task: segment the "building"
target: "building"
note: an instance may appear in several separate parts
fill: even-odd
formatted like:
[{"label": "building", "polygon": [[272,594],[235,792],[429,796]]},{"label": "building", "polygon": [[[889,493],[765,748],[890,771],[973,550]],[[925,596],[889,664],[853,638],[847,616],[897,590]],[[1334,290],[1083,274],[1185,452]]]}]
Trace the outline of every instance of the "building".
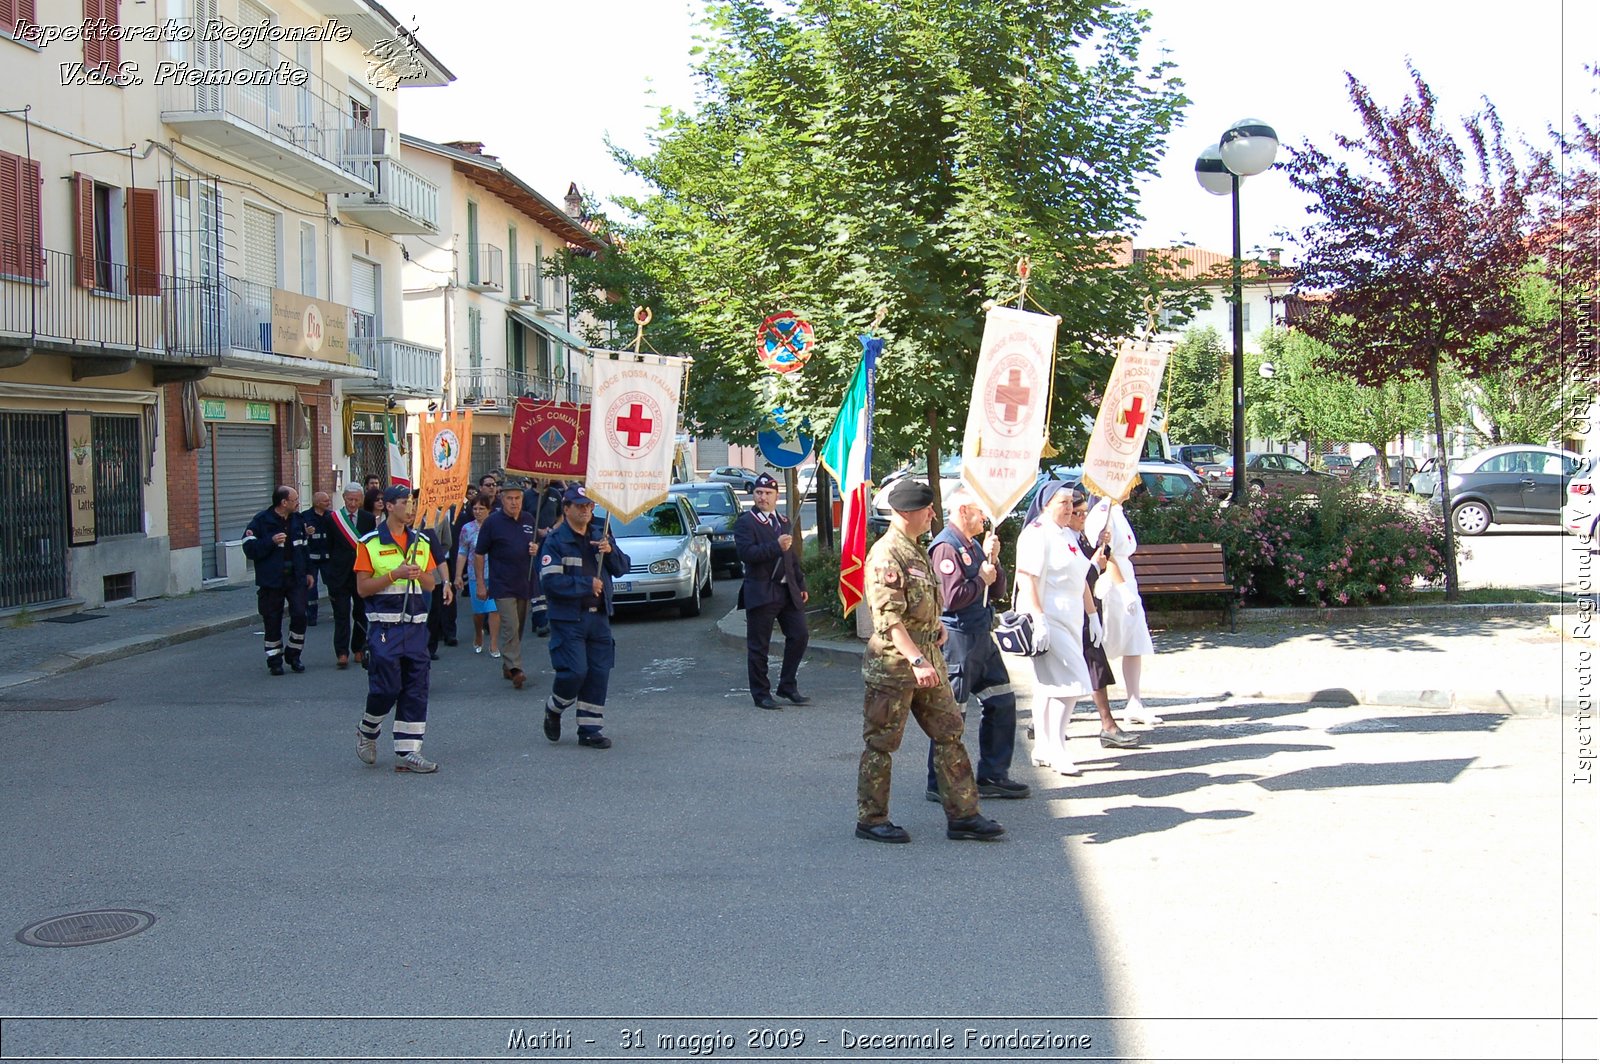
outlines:
[{"label": "building", "polygon": [[0,609],[74,601],[91,604],[189,591],[212,579],[248,580],[236,540],[277,483],[328,490],[351,471],[344,394],[439,394],[439,352],[406,345],[384,326],[400,322],[400,231],[432,232],[430,189],[398,164],[398,88],[447,84],[454,76],[373,0],[159,0],[133,5],[101,0],[53,4],[77,21],[38,22],[33,0],[0,6],[0,402],[0,504],[19,519],[3,523]]},{"label": "building", "polygon": [[569,247],[597,253],[607,245],[585,224],[577,188],[571,186],[559,207],[518,178],[477,142],[434,143],[407,135],[401,137],[401,161],[439,189],[439,234],[434,237],[405,237],[404,321],[407,335],[446,352],[442,373],[447,404],[474,410],[472,457],[473,477],[503,466],[508,451],[513,403],[523,396],[584,403],[589,396],[580,355],[588,349],[577,335],[568,299],[568,279],[558,267],[559,252]]}]

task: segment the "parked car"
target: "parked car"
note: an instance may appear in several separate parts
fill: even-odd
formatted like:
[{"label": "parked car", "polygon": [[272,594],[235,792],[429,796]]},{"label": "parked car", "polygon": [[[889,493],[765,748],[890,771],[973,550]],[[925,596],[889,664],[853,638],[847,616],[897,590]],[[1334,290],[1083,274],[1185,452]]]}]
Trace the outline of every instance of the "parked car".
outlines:
[{"label": "parked car", "polygon": [[716,468],[705,477],[705,481],[730,484],[747,493],[752,492],[758,474],[754,471],[741,467],[724,466]]},{"label": "parked car", "polygon": [[[1333,475],[1315,470],[1295,456],[1277,452],[1246,452],[1244,478],[1248,489],[1299,494],[1313,492],[1336,479]],[[1233,484],[1233,465],[1231,461],[1214,477],[1208,477],[1207,488],[1213,495],[1226,496],[1231,493]]]},{"label": "parked car", "polygon": [[[1496,523],[1531,524],[1559,524],[1569,481],[1583,465],[1583,458],[1572,452],[1546,446],[1519,444],[1493,447],[1453,464],[1450,471],[1451,518],[1458,533],[1468,536],[1479,535]],[[1437,486],[1431,500],[1435,509],[1443,509],[1443,491]]]},{"label": "parked car", "polygon": [[[799,498],[804,499],[812,497],[815,491],[815,484],[817,473],[817,466],[813,465],[797,470],[797,491]],[[833,498],[838,501],[841,497],[840,490],[837,481],[830,477],[830,490]]]},{"label": "parked car", "polygon": [[[1138,471],[1141,483],[1135,487],[1132,498],[1147,495],[1160,501],[1170,501],[1204,490],[1204,483],[1196,472],[1180,464],[1163,460],[1145,460],[1138,463]],[[1038,491],[1048,479],[1061,479],[1073,487],[1081,487],[1082,466],[1068,466],[1051,466],[1041,471],[1036,481],[1019,502],[1013,513],[1020,519],[1027,511]]]},{"label": "parked car", "polygon": [[[713,595],[714,581],[710,551],[710,527],[698,525],[693,507],[685,496],[674,494],[629,522],[611,522],[610,531],[631,562],[627,576],[613,582],[613,601],[617,606],[677,604],[681,616],[692,617],[701,613],[701,598]],[[604,507],[596,506],[593,519],[604,524],[608,516]]]},{"label": "parked car", "polygon": [[733,530],[734,523],[742,508],[731,486],[724,483],[697,482],[673,485],[670,490],[688,499],[693,507],[700,526],[709,530],[710,553],[713,569],[719,569],[732,577],[743,576],[743,567],[737,555]]},{"label": "parked car", "polygon": [[1179,445],[1173,449],[1173,458],[1198,473],[1204,466],[1226,463],[1230,457],[1230,450],[1226,445],[1202,444],[1200,445]]},{"label": "parked car", "polygon": [[1425,497],[1430,496],[1436,491],[1438,480],[1438,460],[1431,457],[1424,461],[1410,479],[1408,487],[1411,492]]},{"label": "parked car", "polygon": [[[925,464],[921,467],[907,468],[888,478],[878,489],[872,499],[868,516],[868,529],[880,534],[889,527],[890,509],[888,502],[889,487],[903,476],[911,475],[920,479],[926,476]],[[944,498],[959,484],[962,459],[960,453],[945,456],[940,465],[940,498]]]},{"label": "parked car", "polygon": [[1333,475],[1347,479],[1351,477],[1356,467],[1354,462],[1348,454],[1328,453],[1320,456],[1320,463],[1323,470]]},{"label": "parked car", "polygon": [[[1408,490],[1411,478],[1417,471],[1417,462],[1409,456],[1397,456],[1391,455],[1387,457],[1389,487],[1394,490]],[[1378,488],[1379,475],[1376,455],[1370,455],[1363,458],[1354,468],[1352,476],[1356,482],[1371,488]]]},{"label": "parked car", "polygon": [[1564,500],[1561,511],[1561,524],[1567,533],[1574,534],[1587,541],[1593,540],[1600,521],[1600,501],[1596,483],[1597,474],[1600,470],[1600,464],[1594,456],[1584,458],[1579,468],[1568,481]]}]

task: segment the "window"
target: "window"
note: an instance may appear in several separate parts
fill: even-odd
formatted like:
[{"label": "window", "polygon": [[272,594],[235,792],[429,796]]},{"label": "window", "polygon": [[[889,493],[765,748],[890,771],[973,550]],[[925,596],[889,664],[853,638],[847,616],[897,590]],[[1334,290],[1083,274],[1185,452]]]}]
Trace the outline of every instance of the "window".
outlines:
[{"label": "window", "polygon": [[[1247,333],[1251,328],[1251,322],[1250,305],[1247,299],[1243,304],[1243,330]],[[1227,301],[1229,305],[1229,325],[1231,330],[1233,323],[1233,303],[1231,297]]]},{"label": "window", "polygon": [[38,162],[0,151],[0,275],[42,280],[44,276],[44,263],[40,243],[40,209],[41,171]]},{"label": "window", "polygon": [[532,296],[535,302],[541,307],[546,307],[550,305],[546,297],[543,274],[544,258],[544,251],[542,243],[536,242],[534,246],[533,271],[533,289]]},{"label": "window", "polygon": [[509,225],[508,230],[508,245],[507,249],[509,260],[511,264],[510,291],[510,298],[512,302],[519,302],[521,297],[518,261],[518,234],[515,225]]},{"label": "window", "polygon": [[36,24],[35,0],[0,0],[0,31],[15,37],[18,21],[24,21]]},{"label": "window", "polygon": [[100,537],[143,533],[143,484],[141,446],[141,419],[136,416],[94,416],[92,420],[94,467],[96,533]]},{"label": "window", "polygon": [[469,200],[467,204],[468,279],[469,284],[475,285],[479,284],[478,235],[478,207],[476,203]]},{"label": "window", "polygon": [[316,232],[315,226],[308,222],[300,222],[300,291],[304,294],[314,297],[318,296]]},{"label": "window", "polygon": [[157,191],[150,189],[124,189],[96,181],[82,173],[73,174],[76,281],[82,287],[120,295],[160,295],[160,230]]},{"label": "window", "polygon": [[378,264],[353,257],[351,265],[351,336],[370,338],[380,336],[380,312],[379,295],[381,288]]},{"label": "window", "polygon": [[[120,63],[120,41],[116,31],[120,26],[120,0],[83,0],[83,16],[86,26],[83,38],[84,64],[87,69],[103,71],[109,75],[117,74]],[[0,0],[0,7],[6,5]]]},{"label": "window", "polygon": [[482,344],[482,312],[478,307],[468,306],[468,330],[469,364],[474,372],[481,370],[483,353]]},{"label": "window", "polygon": [[1305,474],[1310,472],[1309,468],[1302,462],[1298,459],[1288,455],[1284,455],[1279,457],[1281,468],[1290,473]]}]

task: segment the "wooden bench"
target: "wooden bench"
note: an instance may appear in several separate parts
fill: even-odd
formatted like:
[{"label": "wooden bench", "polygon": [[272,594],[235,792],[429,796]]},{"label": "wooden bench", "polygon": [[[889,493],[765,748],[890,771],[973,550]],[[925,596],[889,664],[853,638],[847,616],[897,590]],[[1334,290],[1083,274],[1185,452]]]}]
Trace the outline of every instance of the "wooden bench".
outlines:
[{"label": "wooden bench", "polygon": [[1225,594],[1230,631],[1236,631],[1237,589],[1227,580],[1222,547],[1217,543],[1139,545],[1132,558],[1141,597],[1147,599],[1153,595],[1212,593]]}]

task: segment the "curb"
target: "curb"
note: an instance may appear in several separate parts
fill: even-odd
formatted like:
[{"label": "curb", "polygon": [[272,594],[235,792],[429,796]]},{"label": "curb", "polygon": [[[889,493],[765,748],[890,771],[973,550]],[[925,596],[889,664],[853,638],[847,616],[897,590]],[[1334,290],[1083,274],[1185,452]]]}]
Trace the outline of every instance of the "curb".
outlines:
[{"label": "curb", "polygon": [[[1399,707],[1500,713],[1531,716],[1572,715],[1578,711],[1578,701],[1553,694],[1521,692],[1375,688],[1371,689],[1326,688],[1317,690],[1255,691],[1221,690],[1207,696],[1219,698],[1245,698],[1292,704],[1379,707]],[[817,640],[810,643],[807,654],[833,664],[859,665],[864,647],[833,640]],[[744,627],[738,616],[741,611],[731,610],[717,621],[717,628],[723,641],[742,648],[745,642]],[[1191,691],[1145,691],[1145,698],[1191,698],[1196,692]],[[1481,606],[1471,605],[1463,607],[1427,607],[1433,609],[1481,610]],[[1548,610],[1548,606],[1536,604],[1510,604]],[[1308,610],[1284,610],[1297,613],[1315,612]],[[775,643],[782,638],[775,630]]]},{"label": "curb", "polygon": [[116,639],[56,655],[30,670],[0,675],[0,690],[199,639],[217,633],[247,626],[260,620],[257,613],[252,612],[198,623],[162,632]]}]

